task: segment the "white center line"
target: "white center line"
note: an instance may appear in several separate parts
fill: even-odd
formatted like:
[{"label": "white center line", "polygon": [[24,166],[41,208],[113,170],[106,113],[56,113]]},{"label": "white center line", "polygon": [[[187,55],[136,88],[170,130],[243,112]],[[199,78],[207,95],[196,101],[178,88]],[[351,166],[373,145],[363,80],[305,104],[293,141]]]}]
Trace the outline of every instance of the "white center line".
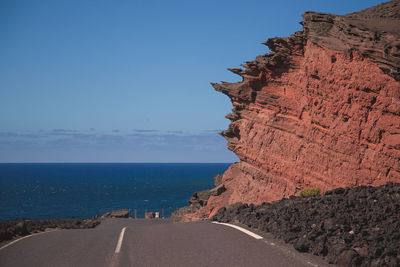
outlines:
[{"label": "white center line", "polygon": [[120,233],[116,248],[115,247],[115,252],[116,254],[120,252],[122,244],[122,243],[124,236],[125,231],[127,227],[123,227],[125,228],[122,228],[121,233]]},{"label": "white center line", "polygon": [[213,221],[215,222],[211,222],[216,224],[225,225],[231,227],[243,232],[248,235],[256,239],[263,239],[263,237],[252,232],[248,230],[238,226],[231,224],[227,223],[223,223],[217,222]]}]

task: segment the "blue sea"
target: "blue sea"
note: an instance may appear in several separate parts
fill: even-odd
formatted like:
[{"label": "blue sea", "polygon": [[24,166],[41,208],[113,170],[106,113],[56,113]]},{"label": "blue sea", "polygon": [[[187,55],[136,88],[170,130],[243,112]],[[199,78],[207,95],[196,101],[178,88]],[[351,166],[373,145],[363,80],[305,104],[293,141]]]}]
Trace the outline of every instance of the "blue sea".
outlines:
[{"label": "blue sea", "polygon": [[74,217],[87,218],[117,209],[130,209],[132,217],[135,209],[138,217],[144,217],[144,211],[158,211],[165,217],[169,217],[173,211],[180,207],[187,205],[187,201],[194,192],[212,188],[214,176],[225,171],[229,167],[229,163],[204,164],[200,163],[187,164],[151,163],[48,163],[34,163],[30,164],[20,163],[7,164],[7,162],[0,165],[0,220],[4,220],[20,218],[40,219]]}]

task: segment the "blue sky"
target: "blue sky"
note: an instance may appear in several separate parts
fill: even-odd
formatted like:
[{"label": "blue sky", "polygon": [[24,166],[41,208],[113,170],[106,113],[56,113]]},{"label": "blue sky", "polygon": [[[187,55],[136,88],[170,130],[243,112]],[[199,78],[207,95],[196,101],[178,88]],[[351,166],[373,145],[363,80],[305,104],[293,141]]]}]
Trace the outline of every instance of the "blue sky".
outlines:
[{"label": "blue sky", "polygon": [[260,43],[271,37],[289,35],[300,29],[301,14],[308,10],[341,14],[352,12],[378,4],[384,1],[361,0],[357,1],[284,1],[189,0],[183,1],[100,1],[36,1],[2,0],[0,6],[0,162],[232,162],[237,160],[234,154],[226,149],[226,141],[216,133],[228,127],[229,121],[223,117],[233,108],[228,98],[212,89],[209,82],[230,81],[239,81],[239,77],[227,71],[227,67],[236,67],[260,54],[267,53],[268,49]]}]

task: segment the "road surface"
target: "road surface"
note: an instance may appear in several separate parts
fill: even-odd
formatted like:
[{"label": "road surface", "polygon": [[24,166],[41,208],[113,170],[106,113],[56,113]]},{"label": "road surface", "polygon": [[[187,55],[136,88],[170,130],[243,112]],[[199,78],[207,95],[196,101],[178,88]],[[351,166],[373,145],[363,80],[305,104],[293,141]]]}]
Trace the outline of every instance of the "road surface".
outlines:
[{"label": "road surface", "polygon": [[170,220],[161,219],[157,220],[108,219],[95,229],[61,230],[47,232],[26,238],[0,249],[0,267],[37,266],[105,266],[109,267],[126,266],[258,266],[318,266],[301,256],[291,252],[285,251],[265,239],[257,239],[234,228],[209,222],[175,223]]}]

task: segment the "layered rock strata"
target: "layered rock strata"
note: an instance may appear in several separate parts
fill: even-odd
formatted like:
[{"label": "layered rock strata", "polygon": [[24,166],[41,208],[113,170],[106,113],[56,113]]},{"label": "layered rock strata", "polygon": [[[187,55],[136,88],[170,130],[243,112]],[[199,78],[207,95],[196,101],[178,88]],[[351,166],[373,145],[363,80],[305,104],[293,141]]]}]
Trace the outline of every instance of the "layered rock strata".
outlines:
[{"label": "layered rock strata", "polygon": [[245,63],[242,68],[228,69],[242,77],[242,82],[212,84],[216,90],[229,96],[233,105],[232,113],[227,115],[231,122],[229,128],[221,133],[228,141],[228,146],[241,160],[233,165],[221,176],[225,191],[217,196],[210,196],[205,205],[191,214],[186,214],[183,219],[187,221],[213,216],[219,208],[237,202],[260,204],[298,194],[303,188],[318,187],[323,191],[340,186],[380,185],[389,181],[400,182],[400,1],[396,0],[354,13],[342,16],[322,13],[308,12],[303,14],[302,30],[286,38],[272,38],[264,43],[270,48],[271,53],[258,56],[255,60]]}]

